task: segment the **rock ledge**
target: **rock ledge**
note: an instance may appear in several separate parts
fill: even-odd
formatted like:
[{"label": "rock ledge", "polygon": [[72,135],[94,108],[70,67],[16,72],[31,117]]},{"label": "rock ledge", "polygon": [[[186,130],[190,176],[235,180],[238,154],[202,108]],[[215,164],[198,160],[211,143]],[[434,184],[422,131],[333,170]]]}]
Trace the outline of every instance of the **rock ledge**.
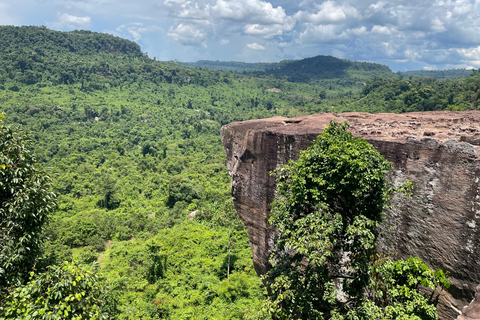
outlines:
[{"label": "rock ledge", "polygon": [[232,180],[232,193],[237,211],[247,228],[256,272],[262,274],[269,270],[268,257],[273,245],[273,229],[268,223],[268,217],[275,190],[275,178],[268,173],[291,160],[297,159],[300,150],[306,149],[331,120],[348,121],[353,135],[367,140],[394,165],[388,176],[393,184],[400,185],[408,178],[414,185],[414,198],[407,198],[399,194],[392,198],[392,208],[388,213],[387,222],[383,224],[384,235],[380,240],[381,249],[388,254],[394,252],[400,257],[418,256],[432,268],[448,270],[452,284],[451,289],[440,297],[439,315],[441,319],[456,319],[463,307],[474,297],[475,288],[480,282],[480,232],[476,229],[480,224],[480,112],[469,111],[465,112],[435,112],[396,114],[369,114],[365,113],[321,114],[291,118],[278,117],[229,124],[222,127],[222,139],[227,159],[227,164]]}]

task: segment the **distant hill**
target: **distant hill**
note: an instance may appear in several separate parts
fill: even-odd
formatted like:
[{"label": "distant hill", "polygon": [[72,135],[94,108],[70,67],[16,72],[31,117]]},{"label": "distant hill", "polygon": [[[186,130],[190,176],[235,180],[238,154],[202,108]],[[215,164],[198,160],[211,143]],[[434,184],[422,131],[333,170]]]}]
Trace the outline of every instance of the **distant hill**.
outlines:
[{"label": "distant hill", "polygon": [[264,63],[260,62],[256,63],[250,63],[234,61],[218,61],[204,60],[200,60],[196,62],[182,62],[181,64],[185,66],[192,67],[205,68],[210,70],[214,70],[234,72],[240,73],[245,72],[250,73],[255,72],[264,71],[275,68],[279,63]]},{"label": "distant hill", "polygon": [[283,77],[292,82],[313,82],[317,80],[354,78],[355,79],[368,81],[378,77],[392,78],[395,74],[387,66],[379,64],[366,62],[358,62],[341,59],[329,56],[318,56],[299,60],[286,60],[279,62],[275,68],[264,71],[265,74],[269,74],[279,78]]},{"label": "distant hill", "polygon": [[5,53],[18,54],[28,48],[30,55],[41,55],[47,53],[72,53],[82,55],[89,55],[103,53],[113,53],[130,54],[139,57],[143,55],[139,45],[132,41],[107,34],[94,32],[83,30],[77,30],[69,32],[63,32],[51,30],[45,27],[29,26],[0,26],[0,52]]},{"label": "distant hill", "polygon": [[471,75],[474,70],[460,69],[452,69],[448,70],[419,70],[403,72],[399,72],[398,74],[403,77],[408,77],[419,78],[426,77],[424,78],[445,79],[452,79],[463,78]]},{"label": "distant hill", "polygon": [[341,59],[330,56],[318,56],[299,60],[286,60],[276,63],[252,63],[236,62],[214,61],[203,60],[192,63],[182,63],[187,66],[207,68],[213,70],[218,70],[253,73],[257,75],[271,75],[277,78],[285,79],[291,82],[297,82],[312,83],[320,80],[337,79],[351,79],[359,81],[370,81],[377,77],[381,77],[390,78],[395,76],[389,67],[380,64],[365,62],[358,62]]},{"label": "distant hill", "polygon": [[130,83],[151,82],[155,84],[164,83],[182,83],[208,85],[218,81],[216,75],[212,77],[212,73],[185,67],[176,63],[155,61],[142,52],[140,46],[132,41],[107,34],[85,31],[59,32],[42,27],[30,26],[0,26],[0,89],[6,88],[16,92],[19,86],[37,84],[41,86],[81,84],[83,90],[90,90],[121,86]]}]

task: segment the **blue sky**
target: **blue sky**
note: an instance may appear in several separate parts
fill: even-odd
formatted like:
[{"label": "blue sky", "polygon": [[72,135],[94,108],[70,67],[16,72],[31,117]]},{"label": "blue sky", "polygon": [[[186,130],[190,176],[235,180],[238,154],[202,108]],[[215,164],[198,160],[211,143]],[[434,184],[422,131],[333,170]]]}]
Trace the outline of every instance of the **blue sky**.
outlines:
[{"label": "blue sky", "polygon": [[376,62],[388,65],[393,71],[449,69],[454,68],[480,68],[480,0],[405,0],[375,1],[353,0],[336,1],[238,0],[20,0],[0,0],[0,25],[43,25],[55,30],[84,29],[111,34],[136,41],[149,56],[162,60],[196,61],[201,59],[231,61],[262,62],[273,62],[285,59],[298,59],[320,55],[330,55],[351,60]]}]

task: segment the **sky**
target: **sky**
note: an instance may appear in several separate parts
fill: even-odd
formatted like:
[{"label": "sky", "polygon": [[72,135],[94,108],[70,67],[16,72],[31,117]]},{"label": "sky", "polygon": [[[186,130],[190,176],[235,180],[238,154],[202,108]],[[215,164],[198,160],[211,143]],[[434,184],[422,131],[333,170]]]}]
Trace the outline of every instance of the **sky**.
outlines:
[{"label": "sky", "polygon": [[480,0],[396,0],[382,1],[351,0],[337,1],[305,0],[301,1],[281,0],[75,0],[0,0],[0,25],[42,25],[55,30],[66,31],[82,29],[111,34],[137,42],[150,57],[165,61],[175,60],[189,62],[204,60],[259,62],[275,62],[287,59],[299,59],[321,55],[328,55],[349,60],[375,62],[389,66],[394,71],[423,70],[440,70],[456,68],[480,68]]}]

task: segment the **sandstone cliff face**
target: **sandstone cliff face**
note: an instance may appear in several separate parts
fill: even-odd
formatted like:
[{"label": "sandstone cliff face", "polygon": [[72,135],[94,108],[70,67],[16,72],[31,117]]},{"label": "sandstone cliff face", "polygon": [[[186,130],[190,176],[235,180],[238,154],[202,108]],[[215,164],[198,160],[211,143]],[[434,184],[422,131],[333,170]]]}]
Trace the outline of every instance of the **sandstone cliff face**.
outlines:
[{"label": "sandstone cliff face", "polygon": [[234,123],[222,127],[222,139],[227,158],[227,164],[232,180],[232,193],[237,211],[248,230],[255,268],[259,275],[268,271],[268,257],[272,249],[274,231],[268,223],[268,217],[275,190],[275,177],[270,176],[269,172],[291,160],[297,159],[300,150],[307,148],[315,138],[331,120],[350,122],[352,133],[367,140],[394,165],[388,176],[393,184],[402,184],[407,178],[414,183],[414,198],[397,195],[392,199],[392,209],[387,212],[387,221],[382,225],[383,235],[380,241],[381,250],[388,253],[396,252],[399,257],[406,258],[412,255],[419,257],[432,268],[448,270],[452,285],[448,292],[443,292],[440,298],[439,314],[441,319],[455,319],[463,308],[473,298],[476,285],[480,283],[480,234],[478,230],[480,222],[480,160],[479,156],[480,134],[480,112],[428,112],[430,113],[386,114],[348,113],[340,114],[319,114],[288,119],[283,117]]}]

